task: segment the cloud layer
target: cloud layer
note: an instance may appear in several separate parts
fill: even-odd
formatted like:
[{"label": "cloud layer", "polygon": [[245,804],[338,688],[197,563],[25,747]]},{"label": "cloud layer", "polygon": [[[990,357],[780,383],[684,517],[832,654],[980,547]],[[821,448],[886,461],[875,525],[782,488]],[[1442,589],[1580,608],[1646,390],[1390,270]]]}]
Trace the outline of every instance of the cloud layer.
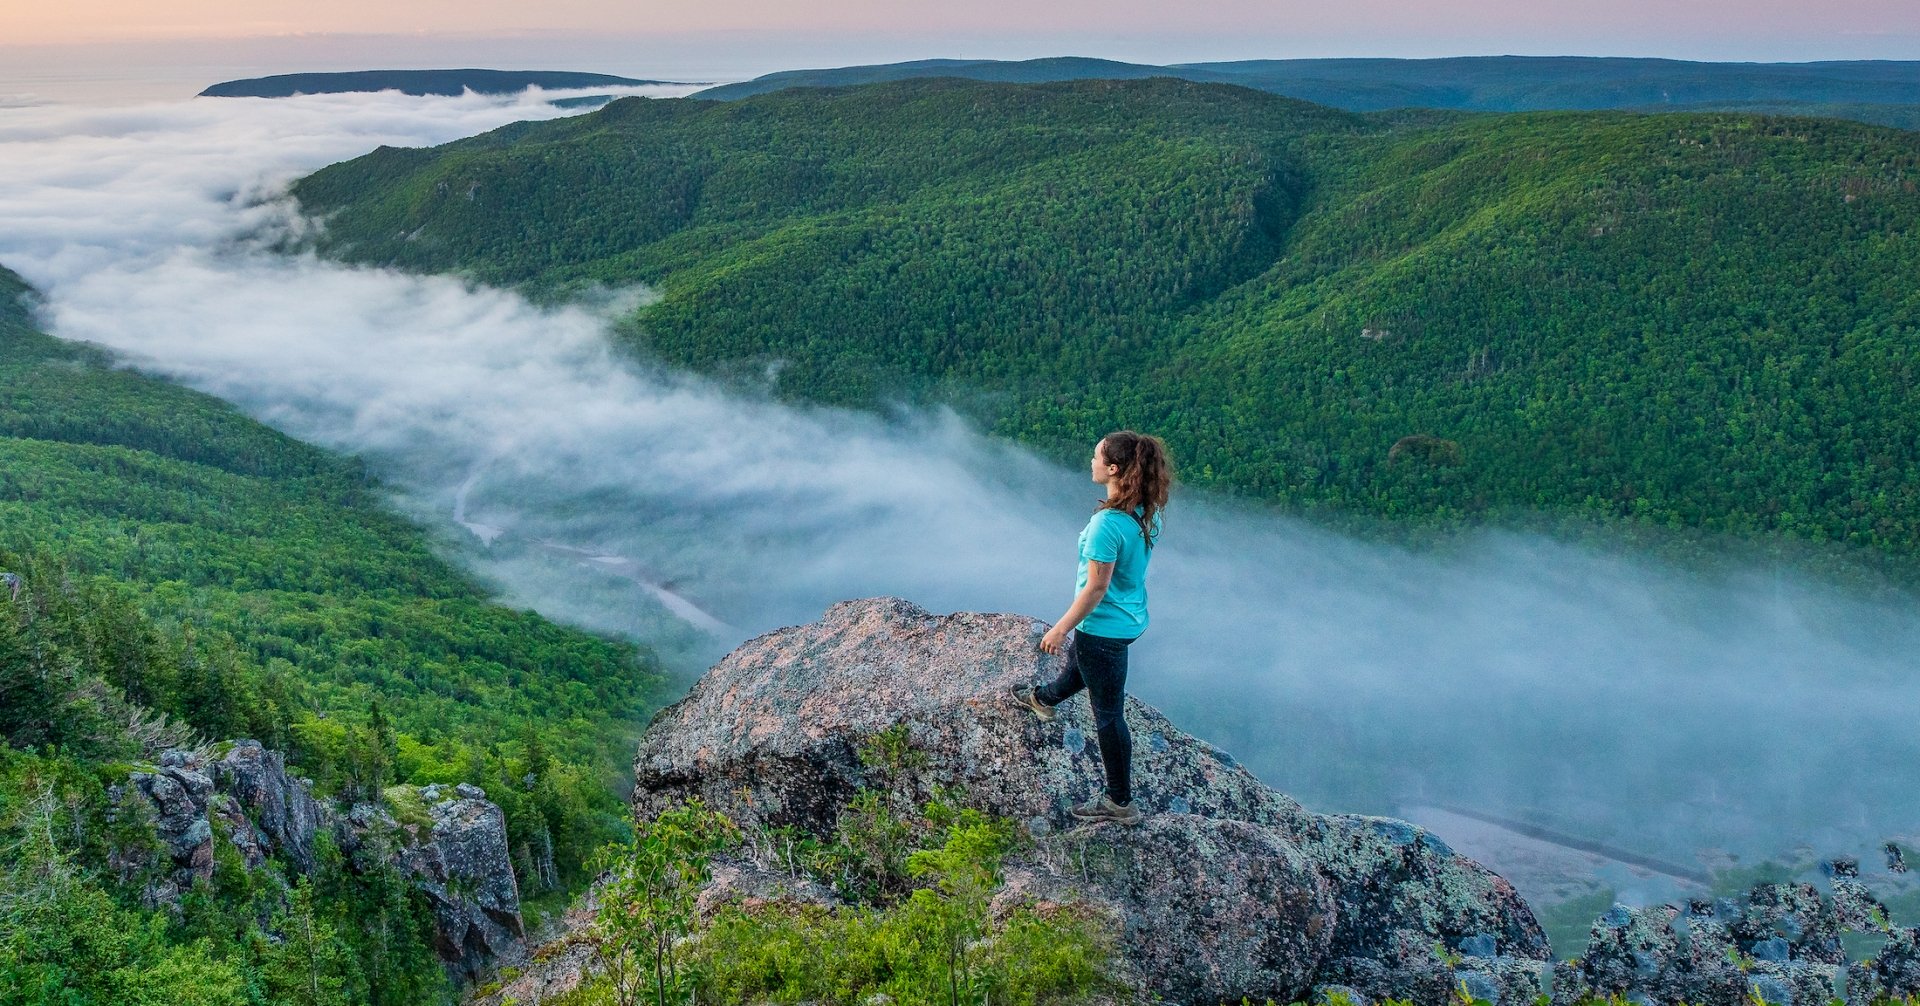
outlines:
[{"label": "cloud layer", "polygon": [[[1084,472],[1061,470],[939,413],[887,417],[769,403],[623,357],[609,345],[606,325],[642,292],[610,293],[603,303],[543,310],[507,292],[272,254],[263,241],[302,224],[278,195],[292,176],[378,146],[435,143],[522,118],[562,114],[539,102],[382,96],[192,102],[118,110],[0,108],[0,260],[48,294],[47,322],[56,335],[108,345],[136,364],[217,394],[301,438],[364,456],[455,559],[492,581],[511,602],[660,645],[691,669],[748,635],[810,618],[838,598],[899,593],[934,609],[1014,610],[1055,617],[1071,597],[1074,535],[1093,498]],[[1402,801],[1435,801],[1530,818],[1617,845],[1685,860],[1704,847],[1773,856],[1804,842],[1830,854],[1920,829],[1920,794],[1911,785],[1920,689],[1911,672],[1920,624],[1912,609],[1846,596],[1769,570],[1705,580],[1620,551],[1601,553],[1513,532],[1487,531],[1438,554],[1360,543],[1217,500],[1180,498],[1153,566],[1154,628],[1134,649],[1134,689],[1319,809],[1391,811]]]}]

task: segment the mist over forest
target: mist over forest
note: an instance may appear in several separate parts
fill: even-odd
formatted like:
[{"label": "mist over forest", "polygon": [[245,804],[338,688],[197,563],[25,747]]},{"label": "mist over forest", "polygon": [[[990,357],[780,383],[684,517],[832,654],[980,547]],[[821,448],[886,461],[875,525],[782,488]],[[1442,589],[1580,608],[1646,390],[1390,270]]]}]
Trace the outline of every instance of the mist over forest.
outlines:
[{"label": "mist over forest", "polygon": [[[685,677],[750,635],[811,619],[835,600],[895,593],[935,610],[1017,611],[1051,619],[1070,596],[1073,535],[1094,500],[1083,469],[1052,463],[936,408],[871,412],[793,403],[638,357],[609,335],[648,290],[611,288],[556,306],[465,281],[281,254],[315,227],[283,195],[294,177],[377,147],[435,144],[513,121],[564,114],[543,102],[384,95],[91,109],[12,109],[0,121],[0,260],[40,291],[39,317],[54,336],[103,345],[129,363],[224,398],[292,436],[367,459],[396,503],[431,530],[443,554],[484,577],[510,603],[568,622],[649,642]],[[1434,548],[1366,541],[1223,497],[1185,491],[1174,503],[1154,579],[1155,628],[1135,648],[1133,685],[1142,697],[1317,809],[1384,812],[1421,801],[1470,806],[1687,863],[1705,849],[1757,858],[1864,851],[1914,829],[1920,798],[1898,767],[1920,755],[1911,655],[1920,647],[1920,616],[1900,589],[1866,596],[1773,563],[1685,570],[1623,542],[1576,545],[1512,528],[1465,532]]]}]

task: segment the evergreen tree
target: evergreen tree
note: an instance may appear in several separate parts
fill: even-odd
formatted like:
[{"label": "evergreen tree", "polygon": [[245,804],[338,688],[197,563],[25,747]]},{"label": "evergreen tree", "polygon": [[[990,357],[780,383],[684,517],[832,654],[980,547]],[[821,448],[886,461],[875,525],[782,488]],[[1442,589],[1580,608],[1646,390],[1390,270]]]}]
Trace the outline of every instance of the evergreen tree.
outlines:
[{"label": "evergreen tree", "polygon": [[349,1000],[345,992],[348,955],[332,924],[315,907],[312,885],[302,877],[288,893],[287,906],[275,915],[273,928],[280,941],[265,945],[261,952],[261,974],[272,1001],[290,1006],[346,1006]]}]

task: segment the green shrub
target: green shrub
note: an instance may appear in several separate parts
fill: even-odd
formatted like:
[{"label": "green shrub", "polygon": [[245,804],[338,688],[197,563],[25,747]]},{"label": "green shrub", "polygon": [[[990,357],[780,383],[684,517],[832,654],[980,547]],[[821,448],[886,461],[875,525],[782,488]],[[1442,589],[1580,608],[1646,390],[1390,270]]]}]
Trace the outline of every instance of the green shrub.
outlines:
[{"label": "green shrub", "polygon": [[736,841],[739,833],[728,819],[695,801],[636,823],[632,841],[605,847],[599,861],[606,874],[599,890],[600,907],[592,927],[599,962],[609,977],[617,1006],[633,1006],[650,985],[657,1006],[683,1001],[687,986],[677,942],[692,931],[696,922],[695,897],[707,878],[712,854]]},{"label": "green shrub", "polygon": [[836,910],[818,906],[725,907],[693,943],[686,966],[694,996],[701,1002],[859,1003],[878,992],[901,1006],[956,1006],[960,1003],[1032,1004],[1076,999],[1102,988],[1114,945],[1095,917],[1074,908],[1022,906],[995,920],[988,909],[999,883],[1001,860],[1015,844],[1015,829],[1007,822],[937,804],[929,806],[927,818],[946,821],[939,846],[915,849],[905,856],[906,874],[925,884],[887,903],[858,904]]}]

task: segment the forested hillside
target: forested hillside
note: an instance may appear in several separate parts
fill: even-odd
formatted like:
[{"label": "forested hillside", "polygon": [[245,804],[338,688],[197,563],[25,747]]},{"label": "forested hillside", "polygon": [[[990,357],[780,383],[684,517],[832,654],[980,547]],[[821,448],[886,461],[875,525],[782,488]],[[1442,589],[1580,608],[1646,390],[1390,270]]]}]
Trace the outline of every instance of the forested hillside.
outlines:
[{"label": "forested hillside", "polygon": [[558,297],[584,284],[648,282],[664,295],[640,315],[637,337],[666,360],[756,380],[775,372],[779,394],[854,405],[904,398],[953,402],[1002,432],[1068,458],[1097,432],[1122,423],[1165,433],[1192,480],[1302,509],[1450,519],[1537,511],[1840,542],[1904,556],[1920,550],[1920,490],[1912,352],[1920,311],[1920,150],[1911,134],[1849,123],[1731,114],[1355,115],[1245,89],[1160,79],[1019,85],[940,80],[780,92],[733,102],[625,100],[579,119],[514,126],[431,150],[382,150],[303,179],[295,194],[328,223],[322,247],[349,260],[465,274]]},{"label": "forested hillside", "polygon": [[[215,886],[189,893],[185,916],[150,911],[128,866],[144,846],[112,812],[107,790],[159,747],[248,736],[284,751],[324,798],[377,801],[393,783],[478,782],[505,811],[514,867],[526,896],[555,905],[582,882],[584,857],[623,830],[623,764],[664,683],[653,658],[631,644],[593,636],[488,602],[482,591],[432,554],[421,531],[387,512],[356,464],[286,438],[213,399],[108,364],[102,355],[34,331],[17,277],[0,269],[0,569],[18,578],[0,584],[0,884],[0,986],[68,990],[63,1002],[432,1002],[449,990],[403,886],[390,877],[322,869],[301,901],[287,902],[245,875],[215,870]],[[276,969],[312,966],[320,954],[342,998],[283,999],[270,994]],[[285,913],[303,911],[334,935],[295,963],[274,956]]]},{"label": "forested hillside", "polygon": [[696,97],[729,100],[795,87],[840,87],[877,82],[938,77],[1025,83],[1074,80],[1173,77],[1197,82],[1234,84],[1353,111],[1418,108],[1495,112],[1599,109],[1746,110],[1840,118],[1913,129],[1915,105],[1920,102],[1920,61],[1843,61],[1796,63],[1726,63],[1644,58],[1481,56],[1430,59],[1336,58],[1210,62],[1157,66],[1078,57],[1051,57],[1017,61],[946,59],[777,72],[704,90]]}]

